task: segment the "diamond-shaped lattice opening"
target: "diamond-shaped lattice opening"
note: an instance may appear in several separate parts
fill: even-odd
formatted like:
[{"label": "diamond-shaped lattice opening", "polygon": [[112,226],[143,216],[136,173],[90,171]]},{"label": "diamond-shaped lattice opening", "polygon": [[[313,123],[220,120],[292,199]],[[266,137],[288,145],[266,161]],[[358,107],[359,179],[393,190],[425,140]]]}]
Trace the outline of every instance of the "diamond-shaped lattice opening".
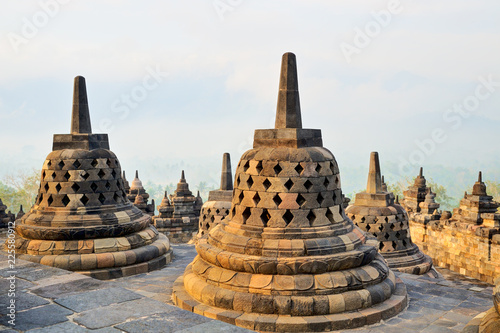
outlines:
[{"label": "diamond-shaped lattice opening", "polygon": [[71,176],[69,172],[66,172],[64,176],[65,179],[68,180],[72,177]]},{"label": "diamond-shaped lattice opening", "polygon": [[324,200],[324,197],[320,194],[322,193],[318,193],[317,200],[320,205],[321,205]]},{"label": "diamond-shaped lattice opening", "polygon": [[300,175],[304,169],[301,165],[300,162],[295,168],[296,172]]},{"label": "diamond-shaped lattice opening", "polygon": [[389,239],[389,237],[390,237],[388,233],[385,233],[384,236],[385,239]]},{"label": "diamond-shaped lattice opening", "polygon": [[274,169],[276,175],[280,175],[278,174],[282,171],[282,167],[279,164],[278,162],[273,168],[273,171]]},{"label": "diamond-shaped lattice opening", "polygon": [[59,193],[62,188],[60,184],[58,182],[55,188],[58,193]]},{"label": "diamond-shaped lattice opening", "polygon": [[52,164],[51,160],[49,160],[47,164],[47,165],[49,168]]},{"label": "diamond-shaped lattice opening", "polygon": [[[379,250],[382,251],[384,247],[384,243],[382,242],[380,242],[379,245]],[[376,236],[375,234],[374,236]]]},{"label": "diamond-shaped lattice opening", "polygon": [[335,183],[337,187],[339,186],[340,178],[338,174],[335,179]]},{"label": "diamond-shaped lattice opening", "polygon": [[383,231],[383,225],[379,225],[378,229],[381,231]]},{"label": "diamond-shaped lattice opening", "polygon": [[[361,219],[361,223],[362,221],[364,223],[366,220],[367,219],[363,216]],[[353,218],[354,220],[354,215]]]},{"label": "diamond-shaped lattice opening", "polygon": [[38,200],[39,205],[43,200],[43,193],[40,193]]},{"label": "diamond-shaped lattice opening", "polygon": [[71,187],[75,193],[80,189],[80,186],[76,183],[74,183]]},{"label": "diamond-shaped lattice opening", "polygon": [[215,217],[212,215],[210,219],[212,223],[215,221]]},{"label": "diamond-shaped lattice opening", "polygon": [[105,188],[109,191],[111,188],[111,184],[108,180],[105,185]]},{"label": "diamond-shaped lattice opening", "polygon": [[112,162],[111,161],[109,158],[106,160],[106,164],[109,166],[107,167],[111,167]]},{"label": "diamond-shaped lattice opening", "polygon": [[78,160],[77,158],[73,164],[74,167],[78,169],[81,165],[81,164]]},{"label": "diamond-shaped lattice opening", "polygon": [[261,199],[258,193],[256,193],[253,198],[253,200],[256,206],[258,205],[258,204],[261,200]]},{"label": "diamond-shaped lattice opening", "polygon": [[305,202],[306,201],[304,197],[300,194],[299,193],[296,199],[297,204],[300,206],[302,206]]},{"label": "diamond-shaped lattice opening", "polygon": [[248,169],[250,165],[249,162],[249,161],[246,161],[245,165],[244,165],[243,170],[245,173]]},{"label": "diamond-shaped lattice opening", "polygon": [[284,213],[283,218],[285,222],[287,225],[292,221],[294,216],[293,215],[290,211],[291,210],[286,210],[285,215]]},{"label": "diamond-shaped lattice opening", "polygon": [[219,214],[220,212],[220,210],[218,209],[216,209],[216,214]]},{"label": "diamond-shaped lattice opening", "polygon": [[399,232],[396,232],[395,236],[397,236],[395,237],[399,239],[401,235]]},{"label": "diamond-shaped lattice opening", "polygon": [[119,203],[121,198],[120,197],[115,191],[113,198],[115,202]]},{"label": "diamond-shaped lattice opening", "polygon": [[310,190],[313,185],[311,181],[310,183],[310,180],[306,180],[306,183],[305,181],[304,185],[307,190]]},{"label": "diamond-shaped lattice opening", "polygon": [[266,178],[263,183],[264,186],[266,190],[269,189],[270,186],[272,185],[270,181]]},{"label": "diamond-shaped lattice opening", "polygon": [[232,214],[231,212],[233,218],[235,215],[236,210],[234,206],[232,209]]},{"label": "diamond-shaped lattice opening", "polygon": [[[329,209],[331,208],[328,208],[325,215],[326,215],[326,216],[331,223],[335,222],[334,221],[333,214],[331,210]],[[353,218],[354,220],[354,215]]]},{"label": "diamond-shaped lattice opening", "polygon": [[226,209],[225,214],[228,215],[229,215],[229,211],[230,210]]},{"label": "diamond-shaped lattice opening", "polygon": [[63,203],[65,207],[70,203],[70,200],[68,196],[66,194],[62,199],[62,203]]},{"label": "diamond-shaped lattice opening", "polygon": [[50,194],[47,200],[48,205],[50,206],[53,202],[52,194],[51,196]]},{"label": "diamond-shaped lattice opening", "polygon": [[376,223],[380,220],[376,217],[374,219],[375,224]]},{"label": "diamond-shaped lattice opening", "polygon": [[273,200],[278,207],[281,204],[282,200],[279,195],[280,194],[276,194],[273,198]]},{"label": "diamond-shaped lattice opening", "polygon": [[393,249],[397,249],[397,242],[393,241],[392,240],[392,245]]},{"label": "diamond-shaped lattice opening", "polygon": [[53,180],[54,179],[56,178],[56,174],[54,171],[51,176]]},{"label": "diamond-shaped lattice opening", "polygon": [[102,179],[105,175],[105,171],[104,173],[103,169],[100,169],[97,175]]},{"label": "diamond-shaped lattice opening", "polygon": [[317,173],[321,173],[320,172],[322,168],[323,167],[319,164],[321,163],[317,163],[317,165],[315,169]]},{"label": "diamond-shaped lattice opening", "polygon": [[372,228],[371,227],[370,224],[367,224],[365,228],[367,232],[368,231]]},{"label": "diamond-shaped lattice opening", "polygon": [[240,177],[238,174],[238,177],[236,179],[236,187],[239,186],[240,182]]},{"label": "diamond-shaped lattice opening", "polygon": [[332,161],[330,161],[330,168],[333,174],[335,174],[335,169],[334,165]]},{"label": "diamond-shaped lattice opening", "polygon": [[330,182],[326,176],[325,179],[323,183],[324,187],[327,189],[330,183]]},{"label": "diamond-shaped lattice opening", "polygon": [[80,198],[80,200],[84,206],[85,205],[88,203],[89,199],[85,194]]},{"label": "diamond-shaped lattice opening", "polygon": [[210,229],[210,224],[208,223],[206,223],[205,227],[207,230]]},{"label": "diamond-shaped lattice opening", "polygon": [[249,177],[246,182],[249,189],[251,188],[254,183],[252,176],[249,176]]},{"label": "diamond-shaped lattice opening", "polygon": [[47,192],[49,190],[49,186],[47,182],[44,186],[45,191]]},{"label": "diamond-shaped lattice opening", "polygon": [[292,180],[290,178],[284,185],[287,190],[290,190],[293,186],[294,184]]},{"label": "diamond-shaped lattice opening", "polygon": [[81,174],[81,177],[85,180],[87,180],[89,178],[90,174],[87,172],[85,172]]},{"label": "diamond-shaped lattice opening", "polygon": [[94,193],[97,189],[98,187],[98,185],[93,182],[90,186],[90,187]]},{"label": "diamond-shaped lattice opening", "polygon": [[251,212],[249,207],[247,207],[243,212],[242,216],[243,218],[243,223],[245,224],[248,219],[251,215]]},{"label": "diamond-shaped lattice opening", "polygon": [[404,240],[403,238],[402,243],[405,248],[407,245],[407,243],[405,239]]},{"label": "diamond-shaped lattice opening", "polygon": [[312,210],[308,213],[307,218],[308,219],[310,224],[311,224],[315,221],[316,217],[316,216]]},{"label": "diamond-shaped lattice opening", "polygon": [[393,223],[391,224],[389,225],[391,226],[389,226],[391,230],[394,230],[395,226],[395,224]]},{"label": "diamond-shaped lattice opening", "polygon": [[210,208],[207,210],[207,214],[210,214],[211,213],[211,209]]},{"label": "diamond-shaped lattice opening", "polygon": [[267,209],[263,209],[263,211],[260,217],[263,223],[264,227],[267,227],[267,224],[271,217]]},{"label": "diamond-shaped lattice opening", "polygon": [[45,174],[46,176],[45,169],[42,173],[42,180],[46,179],[45,178]]},{"label": "diamond-shaped lattice opening", "polygon": [[94,159],[91,163],[92,167],[96,168],[95,167],[99,164],[98,163],[97,159]]},{"label": "diamond-shaped lattice opening", "polygon": [[335,202],[336,202],[337,196],[334,190],[332,194],[333,200]]},{"label": "diamond-shaped lattice opening", "polygon": [[262,161],[259,161],[257,164],[256,169],[258,173],[259,175],[262,170],[263,170]]},{"label": "diamond-shaped lattice opening", "polygon": [[[238,196],[239,200],[239,203],[241,203],[244,197],[244,195],[243,191],[241,191],[239,197]],[[210,209],[209,208],[208,213],[210,213]]]},{"label": "diamond-shaped lattice opening", "polygon": [[388,217],[386,216],[384,220],[385,220],[386,224],[388,221]]},{"label": "diamond-shaped lattice opening", "polygon": [[65,165],[64,161],[62,159],[58,164],[58,166],[62,169]]},{"label": "diamond-shaped lattice opening", "polygon": [[112,177],[115,179],[117,175],[116,171],[113,169],[111,173]]},{"label": "diamond-shaped lattice opening", "polygon": [[98,200],[102,203],[100,204],[104,204],[105,200],[106,200],[105,196],[101,193],[98,198]]}]

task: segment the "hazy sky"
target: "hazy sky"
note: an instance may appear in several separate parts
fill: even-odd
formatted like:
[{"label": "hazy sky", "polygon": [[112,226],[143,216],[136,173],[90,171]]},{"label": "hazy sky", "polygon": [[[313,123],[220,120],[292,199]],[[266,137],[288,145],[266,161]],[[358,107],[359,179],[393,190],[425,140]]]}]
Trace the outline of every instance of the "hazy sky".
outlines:
[{"label": "hazy sky", "polygon": [[[0,14],[0,135],[1,143],[0,176],[21,168],[40,167],[50,151],[53,133],[69,133],[73,76],[85,76],[94,132],[109,132],[111,147],[129,174],[139,168],[143,181],[168,182],[178,180],[182,166],[193,183],[203,180],[216,184],[223,151],[231,152],[234,167],[243,152],[251,146],[254,129],[273,127],[281,57],[284,52],[291,51],[297,55],[303,127],[322,129],[325,146],[333,152],[339,162],[344,187],[349,185],[350,168],[368,167],[369,151],[379,151],[383,167],[389,168],[393,177],[406,174],[416,174],[419,166],[443,165],[476,170],[495,170],[499,160],[500,94],[500,7],[499,1],[423,0],[380,1],[276,0],[131,1],[115,0],[42,0],[38,1],[9,1]],[[500,175],[489,173],[486,178],[499,179]]]}]

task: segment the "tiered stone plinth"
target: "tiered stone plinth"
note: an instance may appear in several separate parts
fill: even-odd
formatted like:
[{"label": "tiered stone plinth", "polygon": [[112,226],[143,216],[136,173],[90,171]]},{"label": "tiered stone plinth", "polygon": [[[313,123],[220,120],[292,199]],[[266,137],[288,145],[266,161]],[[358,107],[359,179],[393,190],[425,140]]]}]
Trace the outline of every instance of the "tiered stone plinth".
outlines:
[{"label": "tiered stone plinth", "polygon": [[370,169],[367,189],[365,192],[357,193],[354,204],[349,206],[346,211],[349,218],[359,227],[364,231],[373,235],[377,239],[379,246],[379,250],[386,260],[390,268],[403,272],[418,275],[427,273],[432,267],[432,261],[430,257],[422,253],[416,244],[412,243],[408,221],[408,217],[403,207],[394,202],[394,194],[382,190],[382,185],[378,153],[372,151],[370,159]]},{"label": "tiered stone plinth", "polygon": [[130,202],[131,202],[144,213],[154,217],[155,208],[155,204],[153,199],[151,203],[148,203],[149,197],[150,197],[143,186],[142,181],[139,179],[138,170],[136,170],[135,177],[130,186],[128,186],[128,182],[123,186],[128,187],[127,196]]},{"label": "tiered stone plinth", "polygon": [[54,135],[53,151],[47,156],[42,168],[40,188],[35,204],[29,212],[16,221],[16,252],[18,258],[82,273],[100,279],[106,279],[147,272],[162,267],[170,261],[171,253],[169,242],[165,236],[158,233],[154,227],[150,226],[150,216],[144,214],[127,199],[118,159],[109,149],[107,134],[92,134],[91,131],[84,77],[75,77],[75,84],[72,123],[72,135]]},{"label": "tiered stone plinth", "polygon": [[288,52],[283,58],[276,122],[276,129],[255,131],[254,148],[243,154],[237,168],[230,215],[210,231],[207,237],[200,238],[196,245],[198,255],[174,285],[173,298],[175,304],[187,310],[261,332],[309,332],[351,328],[374,323],[393,316],[405,308],[407,299],[405,286],[388,267],[376,248],[365,244],[365,236],[344,213],[339,170],[333,154],[322,146],[321,130],[301,129],[295,56]]},{"label": "tiered stone plinth", "polygon": [[[3,204],[2,200],[0,198],[0,228],[7,228],[9,223],[9,222],[13,222],[15,220],[15,216],[11,213],[10,212],[6,212],[7,208],[7,206]],[[21,209],[22,211],[22,206]]]},{"label": "tiered stone plinth", "polygon": [[170,200],[164,198],[161,205],[158,207],[159,215],[153,217],[153,224],[159,231],[167,235],[171,242],[180,243],[184,243],[189,241],[198,233],[198,221],[200,212],[196,210],[197,204],[197,198],[193,196],[186,181],[183,169],[176,191],[170,196]]},{"label": "tiered stone plinth", "polygon": [[223,159],[220,189],[209,192],[208,201],[202,205],[199,221],[199,229],[198,236],[201,237],[207,234],[213,227],[221,222],[229,213],[231,206],[233,188],[231,166],[229,153],[224,153]]}]

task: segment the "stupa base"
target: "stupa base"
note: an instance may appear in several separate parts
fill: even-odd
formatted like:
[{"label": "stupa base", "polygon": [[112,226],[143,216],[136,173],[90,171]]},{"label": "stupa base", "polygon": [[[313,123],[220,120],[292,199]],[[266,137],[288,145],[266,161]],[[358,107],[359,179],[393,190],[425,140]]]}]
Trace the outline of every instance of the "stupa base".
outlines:
[{"label": "stupa base", "polygon": [[168,239],[164,234],[159,234],[156,240],[151,244],[132,249],[122,251],[81,254],[32,255],[28,254],[17,254],[17,258],[29,261],[80,273],[97,279],[104,280],[118,278],[137,274],[144,273],[162,268],[172,260],[172,250]]},{"label": "stupa base", "polygon": [[415,254],[410,256],[404,256],[396,255],[392,258],[391,253],[383,253],[384,259],[386,259],[388,265],[390,269],[403,273],[418,275],[423,275],[427,273],[431,270],[432,266],[432,259],[428,256],[419,251]]},{"label": "stupa base", "polygon": [[407,296],[406,287],[400,279],[396,277],[396,288],[394,294],[388,299],[383,302],[370,307],[355,311],[327,315],[307,316],[301,316],[279,315],[255,313],[247,313],[240,311],[229,310],[206,305],[196,300],[187,293],[184,287],[184,276],[180,276],[175,282],[173,288],[173,301],[175,305],[185,310],[199,314],[209,318],[218,320],[244,328],[261,332],[325,332],[336,330],[350,329],[373,324],[390,318],[396,315],[405,309],[408,301]]},{"label": "stupa base", "polygon": [[462,332],[465,333],[495,333],[500,332],[500,315],[496,311],[494,307],[489,310],[478,315],[468,323]]}]

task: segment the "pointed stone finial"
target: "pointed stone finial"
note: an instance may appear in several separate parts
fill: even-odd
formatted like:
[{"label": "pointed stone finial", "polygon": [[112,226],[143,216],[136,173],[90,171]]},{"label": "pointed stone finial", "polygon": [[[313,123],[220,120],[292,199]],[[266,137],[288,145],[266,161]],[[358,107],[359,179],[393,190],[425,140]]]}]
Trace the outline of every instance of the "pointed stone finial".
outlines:
[{"label": "pointed stone finial", "polygon": [[135,174],[135,178],[138,179],[139,179],[138,172],[138,170],[136,170]]},{"label": "pointed stone finial", "polygon": [[185,181],[185,175],[184,170],[182,170],[181,175],[181,181]]},{"label": "pointed stone finial", "polygon": [[283,55],[282,60],[278,99],[275,126],[276,129],[281,128],[302,128],[300,104],[298,86],[298,81],[296,59],[295,54],[288,52]]},{"label": "pointed stone finial", "polygon": [[123,180],[126,181],[125,170],[122,171],[123,176]]},{"label": "pointed stone finial", "polygon": [[71,134],[82,134],[86,133],[90,134],[92,133],[86,88],[85,78],[81,76],[77,76],[74,80],[73,103],[72,111],[71,130]]},{"label": "pointed stone finial", "polygon": [[197,197],[200,197],[200,191],[198,189],[197,193]]},{"label": "pointed stone finial", "polygon": [[467,198],[467,191],[465,191],[464,196],[464,198]]},{"label": "pointed stone finial", "polygon": [[478,178],[478,182],[482,182],[482,173],[483,172],[479,171]]},{"label": "pointed stone finial", "polygon": [[397,195],[396,198],[396,203],[399,204],[399,195]]},{"label": "pointed stone finial", "polygon": [[381,182],[384,183],[385,183],[384,175],[382,175],[381,178]]},{"label": "pointed stone finial", "polygon": [[232,175],[231,167],[230,154],[228,153],[224,153],[223,156],[222,167],[221,178],[221,182],[220,189],[223,190],[233,190]]},{"label": "pointed stone finial", "polygon": [[367,188],[366,192],[373,194],[377,193],[382,192],[381,180],[381,176],[379,160],[378,152],[372,152],[370,156],[370,162],[368,179]]},{"label": "pointed stone finial", "polygon": [[164,198],[167,198],[168,199],[167,191],[165,191],[164,194]]},{"label": "pointed stone finial", "polygon": [[422,177],[423,175],[423,167],[420,167],[420,169],[419,176]]}]

